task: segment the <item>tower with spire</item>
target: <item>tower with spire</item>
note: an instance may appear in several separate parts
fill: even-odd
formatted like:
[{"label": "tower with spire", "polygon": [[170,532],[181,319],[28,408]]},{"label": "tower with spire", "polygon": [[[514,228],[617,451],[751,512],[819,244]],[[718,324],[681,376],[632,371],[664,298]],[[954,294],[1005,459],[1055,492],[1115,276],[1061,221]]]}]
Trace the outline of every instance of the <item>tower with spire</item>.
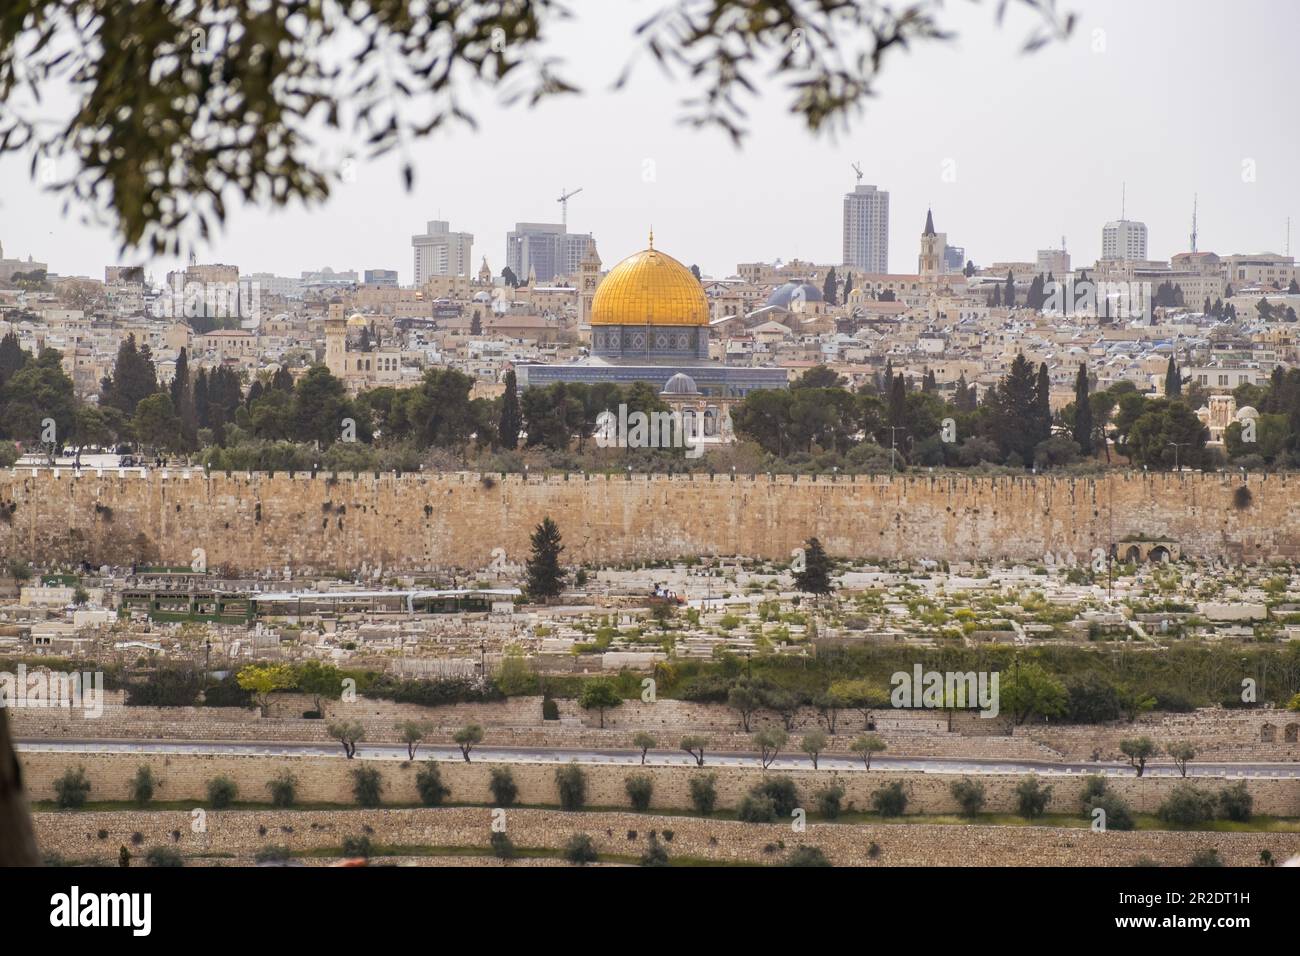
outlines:
[{"label": "tower with spire", "polygon": [[600,281],[601,263],[594,240],[589,238],[585,252],[579,264],[579,326],[587,329],[590,325],[591,310],[597,287]]},{"label": "tower with spire", "polygon": [[921,237],[920,254],[918,260],[918,273],[921,278],[936,278],[944,274],[944,257],[947,244],[946,234],[936,233],[932,213],[928,208],[924,229]]}]

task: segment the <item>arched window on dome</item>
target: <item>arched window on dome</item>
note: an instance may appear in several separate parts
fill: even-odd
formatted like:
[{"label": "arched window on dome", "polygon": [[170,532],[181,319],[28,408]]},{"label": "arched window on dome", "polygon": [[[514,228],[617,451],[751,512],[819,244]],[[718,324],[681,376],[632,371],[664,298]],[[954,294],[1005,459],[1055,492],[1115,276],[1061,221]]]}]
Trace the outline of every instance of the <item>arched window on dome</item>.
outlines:
[{"label": "arched window on dome", "polygon": [[708,438],[716,435],[718,431],[718,410],[716,406],[709,406],[705,409],[703,418],[704,434]]}]

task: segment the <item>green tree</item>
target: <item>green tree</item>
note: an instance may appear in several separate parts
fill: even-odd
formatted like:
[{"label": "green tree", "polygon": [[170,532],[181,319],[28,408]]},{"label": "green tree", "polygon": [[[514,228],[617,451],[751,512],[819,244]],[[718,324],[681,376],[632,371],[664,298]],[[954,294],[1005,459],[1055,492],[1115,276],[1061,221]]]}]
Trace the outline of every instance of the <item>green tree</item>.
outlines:
[{"label": "green tree", "polygon": [[950,784],[950,792],[959,805],[962,815],[969,817],[973,817],[979,814],[986,802],[986,790],[982,783],[964,777],[960,780],[954,781]]},{"label": "green tree", "polygon": [[705,749],[709,739],[701,735],[687,735],[682,737],[679,745],[681,749],[691,754],[696,761],[696,766],[703,766],[705,761]]},{"label": "green tree", "polygon": [[1017,811],[1019,815],[1027,819],[1036,819],[1042,816],[1045,812],[1050,800],[1053,788],[1049,786],[1044,786],[1038,777],[1032,774],[1019,781],[1016,787],[1017,805]]},{"label": "green tree", "polygon": [[548,601],[562,593],[566,576],[560,565],[560,557],[564,550],[561,534],[555,522],[547,515],[531,535],[531,553],[526,563],[527,591],[534,600]]},{"label": "green tree", "polygon": [[132,427],[139,442],[146,448],[162,452],[176,450],[182,446],[181,422],[173,407],[171,399],[166,392],[159,391],[144,398],[136,404],[132,422]]},{"label": "green tree", "polygon": [[83,806],[92,787],[83,767],[79,766],[75,768],[69,768],[59,777],[55,779],[53,784],[56,796],[56,804],[61,809],[77,809]]},{"label": "green tree", "polygon": [[1176,741],[1167,745],[1166,750],[1167,755],[1172,759],[1183,778],[1187,777],[1187,765],[1196,755],[1196,749],[1190,741]]},{"label": "green tree", "polygon": [[120,344],[111,376],[103,382],[100,398],[100,407],[115,407],[129,418],[134,415],[137,404],[158,390],[157,376],[150,349],[147,345],[138,348],[133,332]]},{"label": "green tree", "polygon": [[494,802],[497,807],[508,807],[514,805],[518,797],[518,788],[511,771],[508,767],[492,767],[490,773],[489,787],[493,795]]},{"label": "green tree", "polygon": [[819,729],[814,729],[803,735],[800,745],[802,751],[810,756],[814,769],[818,769],[819,756],[826,748],[828,744],[828,738],[826,733]]},{"label": "green tree", "polygon": [[561,808],[566,811],[574,811],[581,810],[585,803],[587,790],[587,775],[574,760],[567,764],[555,770],[555,779]]},{"label": "green tree", "polygon": [[381,803],[384,786],[381,774],[377,768],[364,766],[359,766],[352,770],[354,798],[360,806],[370,808],[378,807]]},{"label": "green tree", "polygon": [[450,788],[443,783],[439,765],[435,760],[429,759],[416,773],[416,788],[423,806],[430,807],[440,806],[451,793]]},{"label": "green tree", "polygon": [[859,754],[864,761],[865,769],[869,770],[872,754],[885,751],[888,747],[881,738],[873,734],[864,734],[854,739],[850,747],[853,752]]},{"label": "green tree", "polygon": [[1094,448],[1093,443],[1094,422],[1093,417],[1093,408],[1089,394],[1089,380],[1086,363],[1080,363],[1076,379],[1073,426],[1071,430],[1072,438],[1079,447],[1081,454],[1086,458],[1092,456]]},{"label": "green tree", "polygon": [[236,680],[241,689],[251,692],[263,716],[267,717],[270,693],[293,687],[295,682],[293,671],[287,664],[252,664],[244,667],[237,673]]},{"label": "green tree", "polygon": [[586,710],[596,709],[599,713],[600,729],[604,729],[605,710],[620,706],[623,702],[613,682],[606,678],[595,678],[585,682],[578,698],[579,705]]},{"label": "green tree", "polygon": [[1157,809],[1157,816],[1164,822],[1181,827],[1194,827],[1210,821],[1214,818],[1216,802],[1214,795],[1187,783],[1180,783],[1170,793]]},{"label": "green tree", "polygon": [[1182,376],[1176,362],[1175,356],[1171,354],[1168,360],[1165,376],[1164,387],[1165,397],[1170,399],[1179,398],[1182,393]]},{"label": "green tree", "polygon": [[512,367],[506,374],[504,381],[504,390],[497,433],[499,443],[504,449],[514,450],[518,444],[518,437],[523,424],[519,403],[516,373]]},{"label": "green tree", "polygon": [[414,761],[416,752],[420,743],[431,729],[427,722],[418,720],[406,720],[397,725],[399,740],[407,746],[409,761]]},{"label": "green tree", "polygon": [[476,723],[472,723],[455,732],[453,739],[460,749],[465,762],[470,762],[470,754],[474,746],[480,744],[485,736],[483,727]]},{"label": "green tree", "polygon": [[363,724],[356,720],[346,719],[332,722],[327,725],[327,731],[330,737],[339,741],[343,747],[347,759],[354,759],[357,751],[357,745],[364,737],[366,732]]},{"label": "green tree", "polygon": [[801,592],[818,595],[830,594],[832,588],[830,576],[834,566],[823,548],[818,538],[814,537],[806,541],[804,569],[794,574],[795,585]]},{"label": "green tree", "polygon": [[633,735],[632,745],[641,751],[641,764],[645,765],[648,750],[657,747],[657,741],[654,736],[644,731],[640,731]]},{"label": "green tree", "polygon": [[153,772],[151,767],[147,765],[140,765],[130,785],[130,795],[133,802],[142,807],[149,803],[153,798],[156,788],[160,785]]},{"label": "green tree", "polygon": [[690,798],[695,811],[703,815],[709,815],[715,807],[717,798],[716,783],[716,775],[712,773],[692,775],[689,782]]},{"label": "green tree", "polygon": [[1048,717],[1058,716],[1065,712],[1067,697],[1066,690],[1062,682],[1035,662],[1011,667],[1002,673],[1000,679],[1000,707],[1012,714],[1017,725],[1023,724],[1029,716]]},{"label": "green tree", "polygon": [[762,768],[767,769],[776,758],[780,750],[788,742],[788,733],[780,728],[770,726],[762,728],[753,735],[752,740],[755,747],[759,749]]},{"label": "green tree", "polygon": [[1147,760],[1159,754],[1159,750],[1153,741],[1149,737],[1143,736],[1136,738],[1129,738],[1121,741],[1120,750],[1129,760],[1131,766],[1135,768],[1137,776],[1142,777]]},{"label": "green tree", "polygon": [[584,833],[572,836],[565,846],[564,855],[567,861],[576,865],[584,865],[598,861],[599,857],[593,839],[588,835]]},{"label": "green tree", "polygon": [[638,812],[644,812],[649,809],[654,789],[653,779],[648,774],[632,774],[625,779],[625,786],[632,808]]}]

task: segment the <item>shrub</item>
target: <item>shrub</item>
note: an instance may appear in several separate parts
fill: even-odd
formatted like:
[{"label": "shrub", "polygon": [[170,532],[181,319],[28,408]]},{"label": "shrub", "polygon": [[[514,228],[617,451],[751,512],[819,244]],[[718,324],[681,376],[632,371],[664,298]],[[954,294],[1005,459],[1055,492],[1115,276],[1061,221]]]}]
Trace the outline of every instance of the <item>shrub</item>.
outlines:
[{"label": "shrub", "polygon": [[1253,808],[1253,799],[1244,780],[1221,791],[1218,795],[1219,808],[1223,817],[1236,822],[1246,822],[1251,819]]},{"label": "shrub", "polygon": [[1081,796],[1081,804],[1085,811],[1092,808],[1094,800],[1105,795],[1108,790],[1108,785],[1104,776],[1097,774],[1085,777],[1083,790]]},{"label": "shrub", "polygon": [[1090,803],[1085,809],[1085,815],[1091,819],[1095,810],[1099,808],[1104,811],[1103,824],[1106,830],[1121,831],[1131,831],[1136,829],[1136,823],[1130,805],[1119,796],[1107,791],[1100,796],[1094,797]]},{"label": "shrub", "polygon": [[904,814],[908,802],[908,798],[902,783],[895,781],[874,791],[871,799],[874,810],[884,817],[900,816]]},{"label": "shrub", "polygon": [[649,809],[654,789],[653,781],[647,774],[633,774],[626,777],[625,786],[632,808],[640,813]]},{"label": "shrub", "polygon": [[649,843],[647,848],[640,858],[640,865],[646,867],[669,866],[669,856],[666,850],[659,842],[656,835],[652,832],[649,836]]},{"label": "shrub", "polygon": [[714,810],[717,798],[716,783],[716,775],[712,773],[697,775],[691,777],[689,785],[690,797],[692,805],[697,812],[704,815],[708,815]]},{"label": "shrub", "polygon": [[1016,786],[1017,804],[1017,813],[1027,819],[1036,819],[1044,814],[1051,797],[1052,791],[1052,786],[1044,786],[1037,776],[1029,775],[1021,780]]},{"label": "shrub", "polygon": [[360,806],[372,808],[381,805],[383,786],[382,776],[377,768],[362,766],[352,770],[354,797]]},{"label": "shrub", "polygon": [[561,808],[567,811],[573,811],[580,810],[585,803],[587,786],[587,778],[585,773],[575,761],[556,770],[555,777]]},{"label": "shrub", "polygon": [[775,821],[777,817],[774,801],[768,796],[751,792],[742,799],[737,809],[737,818],[743,822],[762,823],[770,823]]},{"label": "shrub", "polygon": [[348,836],[342,840],[342,853],[345,857],[369,859],[373,852],[373,845],[368,835]]},{"label": "shrub", "polygon": [[416,773],[416,788],[423,805],[427,807],[433,807],[440,806],[451,791],[449,787],[443,784],[439,766],[435,760],[429,759]]},{"label": "shrub", "polygon": [[139,806],[144,806],[153,798],[157,782],[149,765],[143,765],[138,768],[130,786],[131,799]]},{"label": "shrub", "polygon": [[296,800],[297,777],[289,771],[285,770],[280,772],[266,785],[270,793],[273,805],[282,808],[292,807]]},{"label": "shrub", "polygon": [[833,784],[818,791],[813,795],[817,811],[824,819],[837,819],[840,814],[845,793],[843,787],[838,784]]},{"label": "shrub", "polygon": [[564,856],[567,861],[576,865],[583,865],[594,862],[599,858],[594,842],[590,836],[585,833],[580,833],[572,836],[565,846]]},{"label": "shrub", "polygon": [[183,860],[181,854],[175,849],[168,847],[153,847],[147,851],[145,858],[147,865],[151,867],[183,867]]},{"label": "shrub", "polygon": [[84,767],[79,766],[74,769],[70,768],[54,781],[57,806],[63,809],[75,809],[83,806],[91,789],[91,785],[86,775]]},{"label": "shrub", "polygon": [[281,845],[268,845],[257,850],[255,854],[255,862],[260,865],[287,862],[291,857],[291,852],[287,846]]},{"label": "shrub", "polygon": [[819,847],[812,846],[801,846],[794,849],[786,858],[785,865],[792,867],[830,867],[831,864]]},{"label": "shrub", "polygon": [[225,775],[212,778],[207,785],[208,804],[214,809],[223,809],[231,805],[238,795],[238,787],[234,781]]},{"label": "shrub", "polygon": [[954,781],[950,786],[950,791],[960,807],[962,815],[970,817],[977,815],[984,806],[986,801],[986,792],[983,784],[968,778],[963,778],[958,781]]},{"label": "shrub", "polygon": [[1192,857],[1189,866],[1194,867],[1221,867],[1224,865],[1218,854],[1217,849],[1211,848],[1210,849],[1199,851]]},{"label": "shrub", "polygon": [[1190,784],[1183,783],[1175,787],[1157,811],[1157,815],[1162,821],[1181,827],[1192,827],[1214,819],[1216,801],[1213,795]]},{"label": "shrub", "polygon": [[777,816],[788,817],[800,804],[800,797],[797,787],[792,778],[783,775],[769,778],[764,780],[751,789],[751,794],[771,798]]},{"label": "shrub", "polygon": [[490,774],[489,786],[494,798],[495,803],[500,807],[512,806],[516,802],[518,795],[518,789],[510,769],[505,767],[492,767]]},{"label": "shrub", "polygon": [[560,718],[559,709],[557,703],[552,698],[546,698],[543,702],[543,719],[549,721],[558,721]]},{"label": "shrub", "polygon": [[505,832],[493,831],[490,837],[490,844],[494,855],[501,860],[510,860],[515,858],[518,854],[513,842]]}]

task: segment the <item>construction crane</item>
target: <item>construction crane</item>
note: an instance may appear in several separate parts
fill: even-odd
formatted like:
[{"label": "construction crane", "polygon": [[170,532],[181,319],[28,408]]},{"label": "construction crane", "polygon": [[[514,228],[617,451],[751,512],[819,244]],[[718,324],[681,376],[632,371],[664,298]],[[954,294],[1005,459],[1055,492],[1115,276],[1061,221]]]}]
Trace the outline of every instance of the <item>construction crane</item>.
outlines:
[{"label": "construction crane", "polygon": [[562,194],[557,200],[562,206],[562,224],[567,228],[567,203],[570,198],[582,192],[584,188],[580,187],[572,192],[566,191],[562,186]]},{"label": "construction crane", "polygon": [[860,163],[854,162],[850,164],[855,173],[857,182],[860,184],[863,177],[863,173],[861,168]]}]

